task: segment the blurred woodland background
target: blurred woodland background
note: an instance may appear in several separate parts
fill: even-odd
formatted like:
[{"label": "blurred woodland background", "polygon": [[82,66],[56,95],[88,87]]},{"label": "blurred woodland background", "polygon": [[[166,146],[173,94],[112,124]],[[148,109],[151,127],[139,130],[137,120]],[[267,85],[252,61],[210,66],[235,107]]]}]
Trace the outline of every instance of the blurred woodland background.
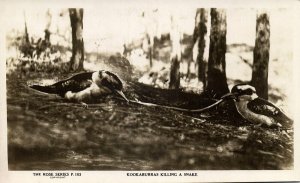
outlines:
[{"label": "blurred woodland background", "polygon": [[[235,84],[248,82],[257,88],[258,95],[273,102],[289,114],[293,86],[289,84],[292,80],[293,54],[293,12],[287,9],[274,9],[270,10],[198,8],[181,11],[170,9],[128,9],[124,8],[88,9],[37,9],[14,11],[6,28],[6,49],[8,118],[9,162],[11,169],[284,169],[292,167],[292,135],[269,129],[254,129],[237,116],[225,109],[199,114],[186,115],[179,112],[145,108],[140,106],[128,106],[120,101],[108,100],[86,111],[77,106],[59,105],[66,103],[55,97],[49,97],[29,90],[26,86],[30,83],[50,84],[83,70],[107,70],[118,74],[124,80],[126,97],[137,98],[142,101],[188,108],[200,108],[207,105],[207,99],[217,99],[227,92]],[[158,116],[159,111],[164,114]]]},{"label": "blurred woodland background", "polygon": [[[83,27],[81,32],[84,43],[84,56],[79,60],[84,64],[71,70],[81,71],[83,65],[85,70],[95,70],[100,69],[112,70],[121,75],[128,72],[121,71],[110,68],[113,63],[104,64],[110,59],[118,60],[122,57],[129,61],[127,66],[131,68],[134,75],[140,82],[162,88],[181,88],[199,93],[205,88],[207,73],[207,65],[209,56],[210,28],[210,15],[209,10],[202,9],[182,12],[174,12],[155,9],[151,10],[121,9],[98,11],[94,9],[86,10],[82,18]],[[43,71],[43,69],[69,70],[68,66],[64,67],[71,60],[72,54],[72,29],[70,19],[69,10],[42,9],[30,11],[17,11],[9,25],[7,36],[7,68],[9,72],[20,65],[27,65],[23,69]],[[224,20],[226,42],[226,74],[229,86],[237,82],[247,82],[252,80],[253,50],[255,45],[257,9],[228,9]],[[270,44],[269,55],[269,77],[263,80],[269,81],[270,95],[272,102],[280,102],[285,101],[291,90],[285,83],[292,79],[292,45],[293,35],[291,31],[292,21],[285,21],[292,18],[293,13],[285,9],[281,9],[274,11],[270,11],[268,15],[269,27],[271,33],[269,39]],[[179,64],[174,64],[174,71],[179,77],[174,79],[176,84],[170,83],[171,55],[177,55]],[[106,17],[104,19],[94,17]],[[281,26],[284,20],[285,26]]]}]

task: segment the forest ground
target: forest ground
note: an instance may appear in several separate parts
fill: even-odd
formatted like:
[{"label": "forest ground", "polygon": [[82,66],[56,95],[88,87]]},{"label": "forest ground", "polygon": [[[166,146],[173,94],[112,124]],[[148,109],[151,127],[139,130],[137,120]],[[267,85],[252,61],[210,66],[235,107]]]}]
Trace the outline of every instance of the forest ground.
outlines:
[{"label": "forest ground", "polygon": [[[26,85],[33,81],[44,79],[65,78],[68,74],[32,72],[28,73],[12,72],[7,75],[7,112],[9,169],[14,170],[161,170],[190,170],[275,169],[293,169],[293,129],[289,131],[265,127],[258,127],[245,121],[239,116],[230,102],[225,103],[222,105],[200,114],[184,113],[162,108],[142,106],[137,104],[127,103],[113,96],[103,99],[96,104],[91,104],[87,110],[79,104],[71,103],[53,95],[48,95],[29,89]],[[127,81],[127,86],[124,94],[130,99],[137,98],[142,101],[186,108],[201,108],[211,103],[203,96],[175,90],[159,89],[133,81]]]}]

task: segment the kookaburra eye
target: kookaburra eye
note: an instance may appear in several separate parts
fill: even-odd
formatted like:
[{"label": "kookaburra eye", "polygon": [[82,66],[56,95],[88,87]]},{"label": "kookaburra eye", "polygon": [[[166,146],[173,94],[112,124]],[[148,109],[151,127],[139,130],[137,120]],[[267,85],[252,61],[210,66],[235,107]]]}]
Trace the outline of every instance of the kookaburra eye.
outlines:
[{"label": "kookaburra eye", "polygon": [[247,89],[245,92],[245,94],[250,95],[254,94],[252,93],[254,92],[250,89]]}]

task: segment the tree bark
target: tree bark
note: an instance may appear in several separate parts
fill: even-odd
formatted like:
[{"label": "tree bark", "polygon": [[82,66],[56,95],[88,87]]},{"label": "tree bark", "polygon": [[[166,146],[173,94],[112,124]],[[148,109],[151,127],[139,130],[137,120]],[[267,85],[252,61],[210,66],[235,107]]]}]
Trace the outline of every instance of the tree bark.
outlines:
[{"label": "tree bark", "polygon": [[174,17],[171,17],[171,21],[172,29],[170,33],[171,42],[172,46],[171,60],[170,77],[169,88],[172,89],[179,89],[180,85],[180,65],[181,55],[180,38],[180,34],[177,22]]},{"label": "tree bark", "polygon": [[198,46],[197,44],[198,49],[198,53],[197,57],[196,62],[198,66],[198,80],[203,82],[203,89],[207,88],[206,87],[206,77],[207,67],[207,63],[208,62],[204,61],[204,52],[206,45],[206,39],[205,39],[207,32],[207,23],[208,11],[203,8],[199,8],[201,9],[197,9],[195,20],[195,26],[193,38],[194,42],[194,44],[198,41]]},{"label": "tree bark", "polygon": [[170,79],[169,88],[172,89],[179,89],[180,85],[180,71],[179,73],[180,67],[180,62],[177,55],[175,55],[175,56],[171,58],[171,64],[170,75]]},{"label": "tree bark", "polygon": [[71,26],[72,30],[72,55],[70,63],[70,70],[73,71],[78,71],[83,70],[84,52],[84,43],[82,34],[83,30],[83,10],[81,7],[80,9],[70,8],[69,10]]},{"label": "tree bark", "polygon": [[153,36],[151,36],[148,34],[147,33],[148,45],[148,49],[149,63],[149,64],[152,69],[153,63],[153,59],[152,61],[153,57],[153,43],[154,39],[153,41]]},{"label": "tree bark", "polygon": [[46,21],[45,32],[44,30],[45,34],[44,39],[47,43],[50,43],[50,34],[51,36],[50,28],[52,20],[52,16],[49,9],[48,8],[46,15]]},{"label": "tree bark", "polygon": [[25,29],[24,35],[25,39],[25,41],[28,45],[30,43],[29,38],[28,29],[27,28],[27,24],[25,12],[23,12],[24,17]]},{"label": "tree bark", "polygon": [[208,64],[207,91],[216,97],[219,97],[229,92],[229,91],[226,79],[226,67],[225,63],[226,43],[226,35],[227,29],[226,16],[226,12],[224,9],[220,9],[212,8],[211,11],[211,23],[210,38],[209,57]]},{"label": "tree bark", "polygon": [[256,28],[256,37],[254,50],[253,55],[253,66],[251,83],[256,89],[258,96],[259,96],[265,99],[268,99],[268,70],[269,60],[270,38],[270,30],[269,17],[267,13],[263,12],[259,13],[258,13],[257,17]]}]

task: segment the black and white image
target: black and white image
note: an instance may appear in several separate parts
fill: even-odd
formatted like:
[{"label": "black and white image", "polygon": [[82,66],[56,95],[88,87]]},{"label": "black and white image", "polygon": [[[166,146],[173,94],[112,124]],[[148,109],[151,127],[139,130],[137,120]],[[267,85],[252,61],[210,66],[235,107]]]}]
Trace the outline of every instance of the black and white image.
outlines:
[{"label": "black and white image", "polygon": [[58,8],[46,7],[28,7],[7,13],[10,20],[6,23],[6,83],[8,167],[9,171],[22,170],[137,170],[290,170],[294,170],[294,140],[293,93],[294,31],[293,19],[295,11],[288,8],[227,8],[198,6],[185,8],[163,4],[156,7],[99,6]]}]

